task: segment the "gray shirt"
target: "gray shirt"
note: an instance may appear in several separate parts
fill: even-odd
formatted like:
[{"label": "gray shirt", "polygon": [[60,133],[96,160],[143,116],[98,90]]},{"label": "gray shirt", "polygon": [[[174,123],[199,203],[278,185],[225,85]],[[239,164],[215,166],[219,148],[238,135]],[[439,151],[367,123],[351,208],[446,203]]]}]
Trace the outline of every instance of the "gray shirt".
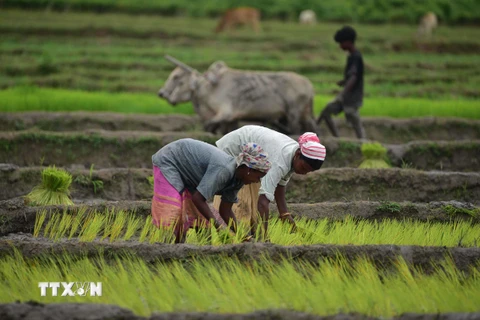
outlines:
[{"label": "gray shirt", "polygon": [[272,164],[271,168],[261,180],[261,185],[259,193],[265,195],[270,202],[275,202],[274,196],[277,185],[286,186],[293,173],[292,163],[295,153],[299,148],[298,142],[283,134],[262,126],[252,125],[247,125],[227,134],[216,142],[217,147],[232,156],[240,153],[242,145],[249,142],[254,142],[259,144],[268,154],[269,160]]},{"label": "gray shirt", "polygon": [[170,184],[180,193],[185,189],[189,190],[192,194],[195,190],[201,193],[204,198],[208,200],[212,198],[216,194],[222,195],[222,200],[233,203],[237,202],[237,193],[243,185],[243,182],[235,178],[236,163],[235,158],[213,146],[204,142],[188,138],[175,141],[165,146],[152,156],[153,165],[157,166]]}]

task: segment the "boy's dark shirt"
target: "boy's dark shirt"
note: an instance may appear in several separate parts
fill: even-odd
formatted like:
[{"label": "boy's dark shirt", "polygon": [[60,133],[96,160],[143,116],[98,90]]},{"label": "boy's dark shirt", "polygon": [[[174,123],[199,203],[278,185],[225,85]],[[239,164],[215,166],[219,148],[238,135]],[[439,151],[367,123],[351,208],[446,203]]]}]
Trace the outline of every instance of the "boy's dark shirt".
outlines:
[{"label": "boy's dark shirt", "polygon": [[357,50],[348,56],[347,60],[347,64],[345,68],[344,75],[344,79],[347,83],[348,78],[354,74],[357,76],[357,80],[351,91],[347,92],[344,96],[344,100],[343,104],[346,106],[356,107],[360,107],[363,102],[364,71],[364,67],[363,60],[361,53]]}]

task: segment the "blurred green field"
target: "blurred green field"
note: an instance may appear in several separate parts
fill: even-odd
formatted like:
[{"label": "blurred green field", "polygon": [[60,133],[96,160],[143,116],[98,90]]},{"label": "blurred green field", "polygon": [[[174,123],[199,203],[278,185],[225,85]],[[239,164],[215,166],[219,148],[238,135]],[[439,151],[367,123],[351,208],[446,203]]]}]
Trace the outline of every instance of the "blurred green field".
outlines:
[{"label": "blurred green field", "polygon": [[[45,111],[102,111],[128,113],[167,114],[177,113],[194,115],[193,107],[190,102],[173,107],[164,100],[159,98],[154,94],[142,93],[124,93],[90,92],[75,90],[56,89],[29,87],[17,87],[0,91],[0,112]],[[465,118],[472,119],[480,119],[480,109],[477,102],[473,100],[452,99],[436,100],[431,100],[423,98],[408,98],[400,99],[389,97],[370,97],[364,101],[365,107],[361,108],[361,116],[378,116],[398,118],[423,117],[428,116]],[[327,96],[315,96],[314,112],[317,116],[331,98]]]},{"label": "blurred green field", "polygon": [[[337,23],[322,23],[316,26],[303,26],[292,22],[264,21],[262,34],[255,34],[247,28],[216,36],[213,32],[217,19],[202,19],[116,14],[97,14],[87,13],[2,10],[0,14],[0,89],[21,85],[34,85],[44,87],[116,92],[142,92],[155,94],[174,67],[162,57],[169,53],[203,72],[214,61],[223,60],[233,68],[275,71],[288,70],[297,72],[311,79],[317,94],[330,97],[338,91],[335,82],[341,79],[346,56],[332,39],[334,32],[343,24]],[[358,46],[363,53],[366,65],[366,97],[411,97],[441,100],[448,99],[466,99],[475,101],[479,98],[480,67],[478,30],[472,27],[452,27],[440,26],[431,39],[415,39],[415,25],[354,25],[359,33]]]},{"label": "blurred green field", "polygon": [[298,0],[294,1],[286,0],[224,0],[220,1],[210,0],[198,0],[194,1],[186,0],[144,0],[138,1],[121,0],[1,0],[0,7],[44,10],[67,11],[90,11],[99,13],[112,12],[155,14],[170,16],[214,17],[221,14],[227,9],[240,6],[249,6],[257,8],[261,12],[262,18],[296,21],[300,12],[306,9],[312,9],[321,21],[365,22],[370,23],[401,22],[416,23],[425,12],[433,11],[443,23],[476,23],[480,17],[480,3],[475,0],[459,0],[455,1],[445,0],[392,0],[388,1],[378,0],[342,0],[330,1]]}]

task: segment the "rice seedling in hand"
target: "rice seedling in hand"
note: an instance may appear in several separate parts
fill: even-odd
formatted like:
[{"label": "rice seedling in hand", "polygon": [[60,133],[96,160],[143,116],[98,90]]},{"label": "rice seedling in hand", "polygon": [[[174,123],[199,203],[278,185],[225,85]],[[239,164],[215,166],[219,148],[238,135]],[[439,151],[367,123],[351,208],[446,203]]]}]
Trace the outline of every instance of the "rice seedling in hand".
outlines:
[{"label": "rice seedling in hand", "polygon": [[373,143],[366,143],[362,144],[361,149],[364,159],[362,163],[360,164],[359,168],[387,168],[392,167],[384,160],[388,158],[386,154],[387,153],[387,149],[377,142]]},{"label": "rice seedling in hand", "polygon": [[69,188],[72,182],[72,175],[63,169],[57,169],[55,166],[46,168],[42,172],[42,184],[35,187],[33,189],[26,197],[31,204],[39,206],[54,205],[73,205],[73,203],[69,196],[70,195]]}]

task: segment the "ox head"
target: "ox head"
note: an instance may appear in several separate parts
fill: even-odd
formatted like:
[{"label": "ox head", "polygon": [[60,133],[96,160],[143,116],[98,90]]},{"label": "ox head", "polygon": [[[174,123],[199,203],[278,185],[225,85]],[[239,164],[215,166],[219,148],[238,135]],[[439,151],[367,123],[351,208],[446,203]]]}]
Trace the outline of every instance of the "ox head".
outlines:
[{"label": "ox head", "polygon": [[160,89],[158,93],[159,97],[166,99],[170,104],[175,105],[179,103],[190,101],[192,97],[192,92],[195,88],[197,80],[200,75],[198,71],[187,65],[170,56],[166,55],[165,58],[177,66],[172,72],[169,76],[164,86]]}]

